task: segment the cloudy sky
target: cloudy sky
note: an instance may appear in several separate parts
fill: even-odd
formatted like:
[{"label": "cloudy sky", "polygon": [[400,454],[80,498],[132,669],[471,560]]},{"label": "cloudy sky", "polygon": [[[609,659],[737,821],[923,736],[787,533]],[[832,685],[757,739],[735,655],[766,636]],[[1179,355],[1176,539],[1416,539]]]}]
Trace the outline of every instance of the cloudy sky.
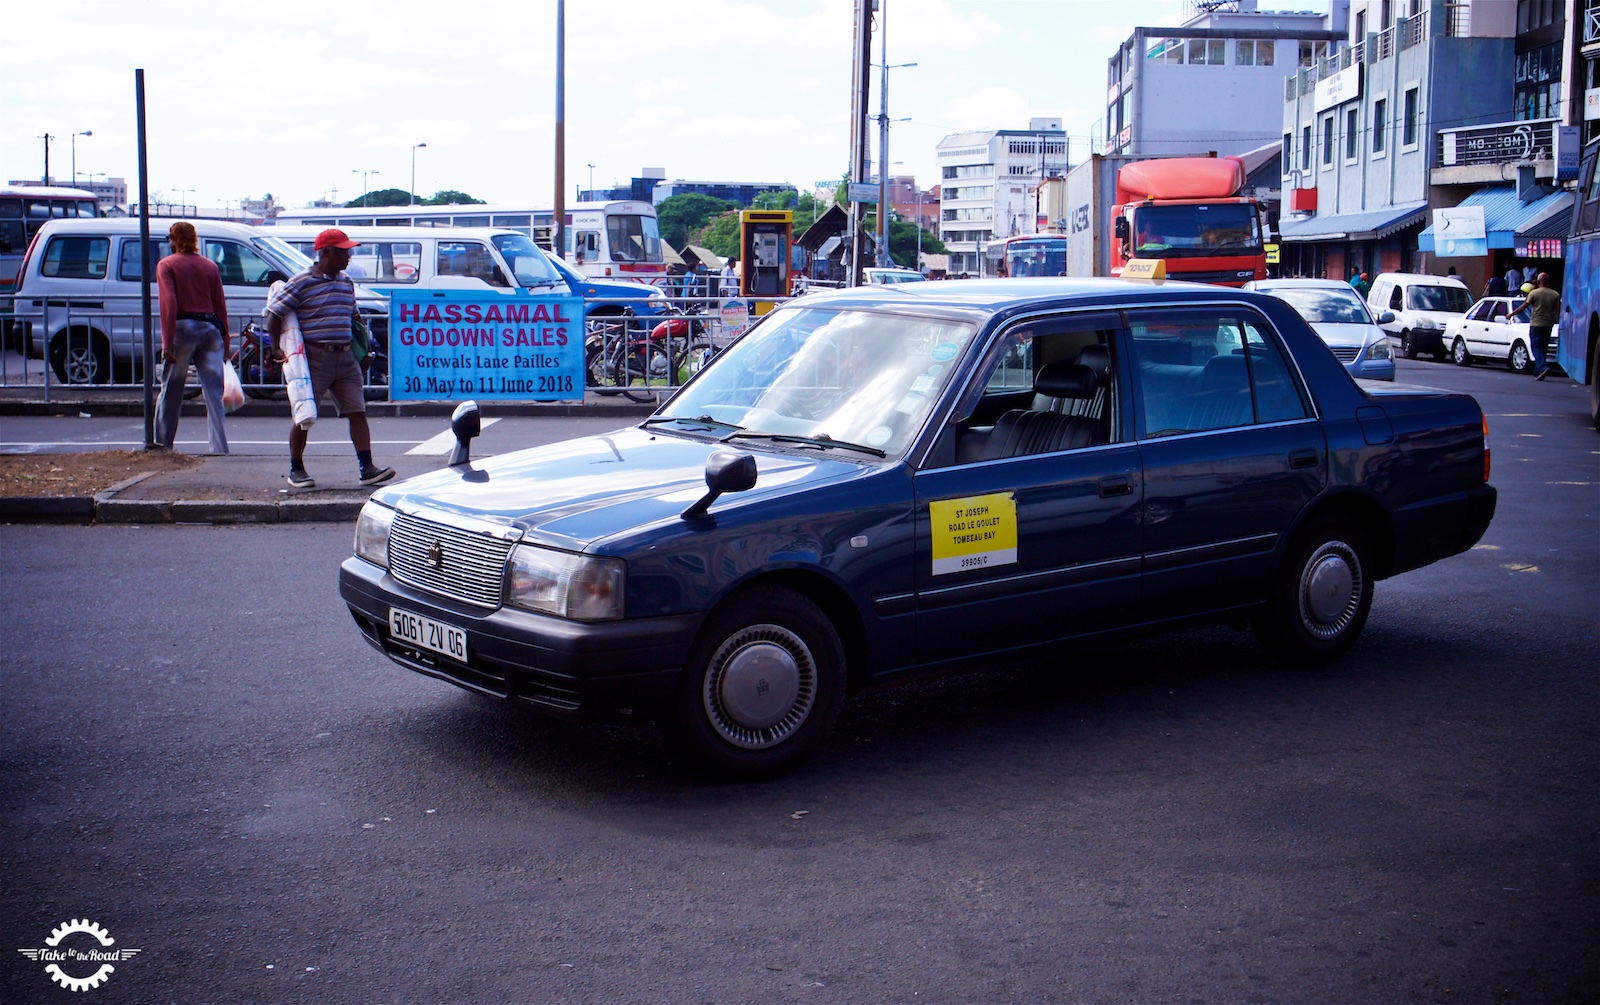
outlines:
[{"label": "cloudy sky", "polygon": [[[270,192],[288,206],[360,196],[364,179],[371,188],[409,188],[414,147],[417,192],[454,188],[494,202],[553,203],[556,0],[241,3],[236,0],[74,0],[9,8],[0,61],[0,177],[39,178],[46,133],[52,134],[50,173],[63,182],[71,178],[74,132],[78,175],[137,176],[135,67],[145,71],[151,192],[209,207]],[[802,188],[843,175],[848,161],[851,1],[846,0],[568,0],[566,6],[566,174],[568,187],[609,184],[658,166],[671,178],[790,182]],[[893,173],[915,174],[924,186],[937,182],[935,144],[948,133],[984,128],[1026,128],[1030,115],[1064,117],[1074,163],[1087,152],[1090,130],[1105,114],[1106,60],[1134,26],[1180,24],[1185,0],[884,0],[889,62],[919,65],[891,70],[889,115],[895,119],[889,152]],[[1326,2],[1299,0],[1262,6],[1326,10]],[[878,110],[878,71],[873,72],[872,112]]]}]

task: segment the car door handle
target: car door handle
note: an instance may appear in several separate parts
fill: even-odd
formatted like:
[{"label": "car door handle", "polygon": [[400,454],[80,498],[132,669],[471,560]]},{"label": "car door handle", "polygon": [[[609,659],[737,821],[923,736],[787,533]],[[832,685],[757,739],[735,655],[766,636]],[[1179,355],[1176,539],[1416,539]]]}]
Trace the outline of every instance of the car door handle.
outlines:
[{"label": "car door handle", "polygon": [[1319,458],[1319,452],[1313,448],[1306,448],[1293,451],[1289,454],[1289,465],[1291,469],[1307,468],[1316,466]]},{"label": "car door handle", "polygon": [[1125,476],[1113,476],[1100,479],[1098,490],[1100,497],[1105,498],[1131,494],[1133,489],[1131,477]]}]

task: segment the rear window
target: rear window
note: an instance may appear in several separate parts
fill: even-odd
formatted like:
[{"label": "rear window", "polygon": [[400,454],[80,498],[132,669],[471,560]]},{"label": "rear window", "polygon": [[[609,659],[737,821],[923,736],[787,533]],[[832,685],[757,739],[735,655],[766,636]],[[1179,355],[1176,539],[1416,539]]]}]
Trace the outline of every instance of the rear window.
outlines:
[{"label": "rear window", "polygon": [[1469,309],[1472,303],[1470,295],[1465,288],[1453,286],[1418,285],[1410,287],[1407,293],[1407,307],[1412,310],[1419,310],[1455,313],[1463,313]]},{"label": "rear window", "polygon": [[[122,241],[119,259],[118,278],[123,281],[138,281],[142,278],[141,269],[142,264],[138,238]],[[152,267],[171,251],[167,240],[152,238],[149,243],[151,251],[151,259]]]},{"label": "rear window", "polygon": [[53,278],[88,279],[102,279],[106,278],[109,253],[109,239],[101,237],[85,237],[68,236],[52,238],[46,248],[41,264],[41,275]]}]

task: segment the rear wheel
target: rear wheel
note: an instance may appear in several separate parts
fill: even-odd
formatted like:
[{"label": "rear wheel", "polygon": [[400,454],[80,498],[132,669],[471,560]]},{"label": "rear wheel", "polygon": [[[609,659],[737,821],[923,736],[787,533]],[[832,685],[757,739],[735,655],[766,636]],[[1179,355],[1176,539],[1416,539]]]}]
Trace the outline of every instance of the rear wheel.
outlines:
[{"label": "rear wheel", "polygon": [[788,770],[815,749],[834,724],[842,708],[846,678],[844,649],[827,615],[809,598],[788,588],[756,587],[731,598],[708,622],[687,663],[677,709],[662,725],[671,740],[696,760],[720,774],[737,777],[756,777]]},{"label": "rear wheel", "polygon": [[1519,340],[1513,343],[1508,359],[1509,366],[1512,371],[1519,374],[1526,374],[1532,372],[1533,364],[1531,354],[1525,342]]},{"label": "rear wheel", "polygon": [[1296,665],[1317,665],[1335,661],[1355,643],[1368,617],[1373,593],[1373,575],[1370,547],[1363,529],[1348,517],[1329,515],[1310,521],[1293,539],[1273,583],[1267,604],[1253,619],[1256,634],[1265,647],[1284,662]]},{"label": "rear wheel", "polygon": [[112,379],[112,355],[109,341],[100,333],[91,329],[77,327],[59,333],[50,343],[50,362],[58,382],[65,384],[106,384]]},{"label": "rear wheel", "polygon": [[1471,366],[1473,361],[1472,357],[1463,338],[1457,336],[1452,345],[1451,358],[1457,365],[1465,367]]}]

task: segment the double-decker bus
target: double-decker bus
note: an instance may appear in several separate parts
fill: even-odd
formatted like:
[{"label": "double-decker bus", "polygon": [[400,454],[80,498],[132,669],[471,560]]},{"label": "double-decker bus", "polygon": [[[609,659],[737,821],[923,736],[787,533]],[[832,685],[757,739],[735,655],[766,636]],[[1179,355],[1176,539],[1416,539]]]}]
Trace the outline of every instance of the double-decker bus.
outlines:
[{"label": "double-decker bus", "polygon": [[1035,234],[1015,236],[1004,240],[1000,255],[1007,277],[1052,277],[1066,275],[1066,235]]},{"label": "double-decker bus", "polygon": [[50,220],[99,216],[95,193],[77,188],[42,186],[0,186],[0,342],[11,347],[26,335],[14,332],[12,300],[22,259],[32,239],[42,225]]},{"label": "double-decker bus", "polygon": [[[667,276],[654,205],[641,201],[576,202],[565,210],[563,259],[582,275],[636,279],[647,282]],[[511,229],[523,233],[547,249],[554,222],[554,210],[521,204],[457,204],[440,206],[360,207],[330,207],[281,210],[272,223],[350,227],[383,226],[464,227]]]},{"label": "double-decker bus", "polygon": [[1565,253],[1565,274],[1560,321],[1558,360],[1563,370],[1576,381],[1589,386],[1589,412],[1595,428],[1600,431],[1600,139],[1587,144],[1581,163],[1577,198]]}]

